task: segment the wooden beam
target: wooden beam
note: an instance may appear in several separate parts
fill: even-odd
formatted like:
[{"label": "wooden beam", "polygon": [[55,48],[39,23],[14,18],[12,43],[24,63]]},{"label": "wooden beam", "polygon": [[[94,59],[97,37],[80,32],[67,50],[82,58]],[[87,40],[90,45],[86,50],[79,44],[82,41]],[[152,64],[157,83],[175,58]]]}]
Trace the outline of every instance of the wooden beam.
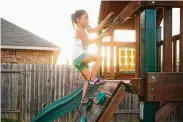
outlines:
[{"label": "wooden beam", "polygon": [[183,6],[183,1],[148,1],[147,0],[146,5],[148,8],[155,7],[163,7],[176,8],[182,8]]},{"label": "wooden beam", "polygon": [[169,117],[172,113],[172,112],[176,110],[176,108],[182,103],[176,102],[169,102],[167,103],[160,108],[156,113],[156,117],[155,118],[156,122],[161,122],[166,120],[168,116]]},{"label": "wooden beam", "polygon": [[164,42],[163,47],[163,71],[166,72],[172,72],[172,9],[170,8],[164,8],[164,40],[163,44]]},{"label": "wooden beam", "polygon": [[105,30],[114,30],[116,26],[120,23],[124,22],[125,19],[128,19],[132,17],[135,13],[141,9],[143,8],[141,7],[145,4],[144,3],[143,1],[131,1],[120,13],[117,17],[116,17],[111,25],[112,26],[110,26]]},{"label": "wooden beam", "polygon": [[133,73],[128,73],[130,74],[119,72],[117,76],[116,75],[115,80],[128,80],[132,78],[135,78],[135,74]]},{"label": "wooden beam", "polygon": [[124,100],[126,93],[122,88],[119,88],[115,95],[114,96],[104,112],[98,122],[110,122],[112,117],[118,108],[120,103],[121,103],[122,100]]},{"label": "wooden beam", "polygon": [[139,10],[142,8],[143,4],[143,2],[141,1],[132,1],[120,12],[119,17],[121,21],[122,19],[122,21],[127,18],[132,16],[134,14]]},{"label": "wooden beam", "polygon": [[137,15],[136,13],[135,19],[135,23],[136,37],[136,44],[135,53],[136,51],[135,56],[135,77],[138,78],[140,77],[140,13],[138,13]]},{"label": "wooden beam", "polygon": [[140,78],[131,78],[130,82],[130,86],[131,85],[133,89],[132,90],[132,94],[141,95],[139,96],[144,96],[144,80]]},{"label": "wooden beam", "polygon": [[180,56],[180,63],[179,61],[180,67],[180,72],[183,72],[183,8],[181,8],[180,11],[180,54],[179,52]]},{"label": "wooden beam", "polygon": [[[180,39],[180,34],[172,36],[172,42],[176,41]],[[160,40],[163,42],[164,42],[164,40]]]},{"label": "wooden beam", "polygon": [[148,72],[147,75],[146,86],[146,90],[145,92],[147,96],[146,97],[148,101],[183,101],[183,72]]},{"label": "wooden beam", "polygon": [[112,46],[125,47],[134,47],[135,46],[135,42],[118,42],[115,41],[111,42],[102,42],[102,45],[105,46]]}]

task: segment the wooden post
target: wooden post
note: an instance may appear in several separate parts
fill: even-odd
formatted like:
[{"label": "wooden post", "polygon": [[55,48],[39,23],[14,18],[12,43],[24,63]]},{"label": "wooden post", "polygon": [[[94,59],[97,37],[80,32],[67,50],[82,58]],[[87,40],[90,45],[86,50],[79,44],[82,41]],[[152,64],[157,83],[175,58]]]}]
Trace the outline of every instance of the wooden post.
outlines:
[{"label": "wooden post", "polygon": [[181,8],[180,11],[180,63],[179,61],[180,67],[180,72],[183,72],[183,8]]},{"label": "wooden post", "polygon": [[119,47],[120,46],[116,45],[116,72],[118,75],[119,71]]},{"label": "wooden post", "polygon": [[176,52],[177,49],[177,45],[176,47],[177,42],[176,44],[177,40],[173,40],[173,72],[176,72],[177,66],[177,59],[176,61],[177,57],[177,50]]},{"label": "wooden post", "polygon": [[104,77],[108,76],[107,75],[107,46],[104,46]]},{"label": "wooden post", "polygon": [[135,53],[136,51],[135,57],[136,61],[135,59],[135,77],[138,78],[140,77],[140,13],[137,13],[135,17],[135,23],[136,37],[136,46],[135,51],[136,49]]},{"label": "wooden post", "polygon": [[172,72],[172,8],[164,8],[164,38],[163,53],[163,71],[166,72]]},{"label": "wooden post", "polygon": [[[140,78],[146,78],[146,73],[149,72],[156,72],[157,70],[157,66],[156,53],[157,55],[156,49],[157,45],[156,40],[156,10],[154,9],[146,9],[141,13],[140,18],[140,31],[141,29],[140,35],[141,33],[140,40]],[[154,122],[155,120],[155,114],[157,110],[157,106],[158,106],[156,102],[148,102],[144,101],[142,106],[144,107],[139,110],[142,110],[143,116],[143,122]],[[148,85],[146,84],[145,83],[147,82],[144,81],[144,86]],[[148,96],[145,96],[145,100],[146,98]],[[145,91],[144,91],[145,93],[147,92]],[[143,89],[146,90],[148,89]]]},{"label": "wooden post", "polygon": [[114,79],[114,45],[113,47],[112,42],[114,42],[114,32],[113,32],[110,38],[110,43],[111,41],[110,48],[110,79]]}]

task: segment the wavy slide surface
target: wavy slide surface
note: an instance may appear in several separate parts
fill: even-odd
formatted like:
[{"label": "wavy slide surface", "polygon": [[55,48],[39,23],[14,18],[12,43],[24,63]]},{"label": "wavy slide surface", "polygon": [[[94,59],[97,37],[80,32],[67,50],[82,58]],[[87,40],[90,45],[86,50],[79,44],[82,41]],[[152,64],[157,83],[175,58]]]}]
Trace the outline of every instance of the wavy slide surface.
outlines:
[{"label": "wavy slide surface", "polygon": [[[32,120],[32,122],[51,122],[57,119],[58,118],[63,116],[71,112],[75,109],[80,105],[80,103],[82,96],[82,92],[83,84],[82,84],[71,93],[63,97],[47,106],[35,116]],[[88,93],[88,97],[92,96],[95,91],[96,91],[98,87],[89,87]]]}]

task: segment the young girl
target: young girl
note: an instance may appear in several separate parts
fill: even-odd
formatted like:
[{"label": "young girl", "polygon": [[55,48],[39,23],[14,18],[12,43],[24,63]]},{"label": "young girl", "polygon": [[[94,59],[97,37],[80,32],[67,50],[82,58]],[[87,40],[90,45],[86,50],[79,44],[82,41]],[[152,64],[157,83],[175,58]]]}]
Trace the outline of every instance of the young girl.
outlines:
[{"label": "young girl", "polygon": [[[112,12],[108,14],[108,15],[98,26],[94,28],[90,28],[88,24],[88,15],[86,11],[84,10],[78,10],[70,16],[74,27],[75,29],[75,36],[73,48],[73,63],[75,67],[79,70],[86,81],[84,84],[83,89],[82,101],[81,102],[83,103],[87,101],[85,98],[86,91],[89,83],[92,85],[99,85],[104,83],[102,79],[103,78],[97,77],[97,76],[102,60],[101,56],[100,56],[98,52],[98,55],[91,55],[87,53],[87,48],[89,44],[95,43],[99,44],[102,38],[106,36],[108,36],[111,34],[108,32],[102,33],[102,34],[97,37],[99,38],[93,39],[89,39],[88,36],[88,32],[97,32],[101,31],[101,30],[108,20],[109,19],[110,19],[113,14]],[[88,67],[88,63],[92,62],[94,61],[95,63],[90,74]]]}]

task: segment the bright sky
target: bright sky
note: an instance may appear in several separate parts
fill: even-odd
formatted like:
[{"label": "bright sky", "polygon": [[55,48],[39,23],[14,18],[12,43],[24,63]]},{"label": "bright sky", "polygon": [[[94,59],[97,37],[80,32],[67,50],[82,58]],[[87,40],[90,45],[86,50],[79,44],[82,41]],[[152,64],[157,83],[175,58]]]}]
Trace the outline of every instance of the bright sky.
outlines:
[{"label": "bright sky", "polygon": [[[98,22],[99,8],[100,4],[100,0],[63,0],[65,1],[59,0],[3,0],[5,1],[1,1],[0,13],[0,17],[1,17],[31,32],[32,32],[41,37],[61,47],[61,54],[58,61],[58,64],[62,63],[66,63],[67,59],[69,60],[71,59],[72,51],[71,46],[73,39],[73,31],[74,33],[73,27],[71,21],[71,15],[75,10],[79,9],[83,9],[87,11],[89,15],[90,25],[92,26],[96,26]],[[120,41],[120,40],[129,41],[135,41],[135,32],[133,31],[127,30],[129,31],[122,31],[124,32],[116,31],[115,34],[115,40]],[[173,35],[178,34],[180,25],[179,19],[179,15],[180,15],[179,9],[173,9]],[[128,35],[130,36],[125,36]]]},{"label": "bright sky", "polygon": [[61,47],[61,56],[58,63],[60,62],[65,63],[67,58],[70,58],[72,53],[70,49],[69,48],[73,39],[73,31],[74,33],[73,27],[71,21],[71,15],[75,10],[79,9],[83,9],[87,11],[89,15],[90,25],[92,26],[96,26],[98,22],[99,8],[100,4],[100,0],[46,0],[3,0],[5,1],[1,1],[0,13],[0,17],[1,17],[31,32],[32,32],[41,37]]}]

